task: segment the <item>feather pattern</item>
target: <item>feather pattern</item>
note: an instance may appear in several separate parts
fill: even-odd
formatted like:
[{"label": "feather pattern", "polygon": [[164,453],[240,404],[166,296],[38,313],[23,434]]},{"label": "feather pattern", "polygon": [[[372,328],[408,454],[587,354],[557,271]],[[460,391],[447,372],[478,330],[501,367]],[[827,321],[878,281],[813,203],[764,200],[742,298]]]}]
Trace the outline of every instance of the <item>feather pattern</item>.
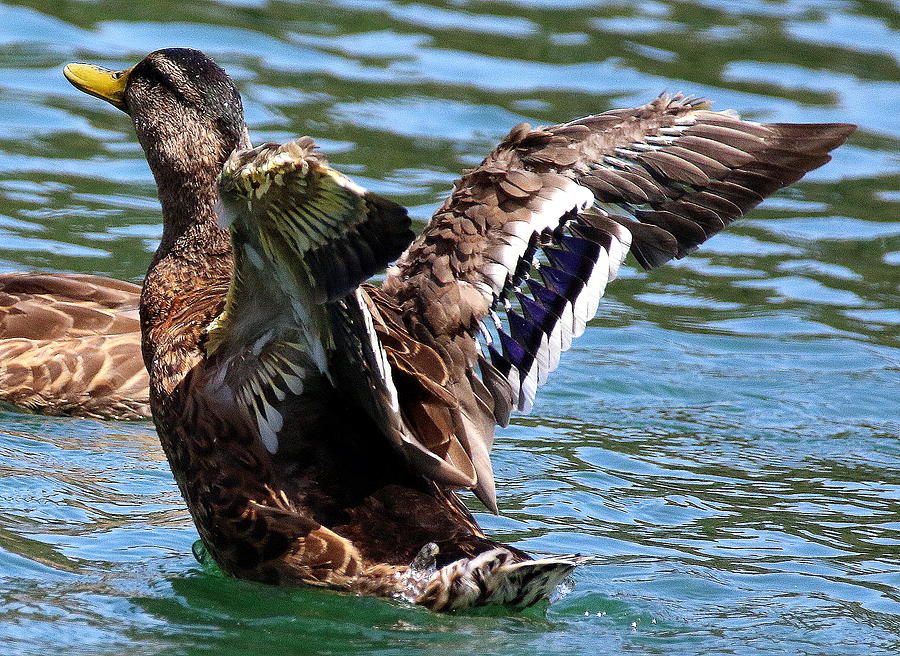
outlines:
[{"label": "feather pattern", "polygon": [[[490,393],[479,397],[491,422],[472,420],[467,427],[453,424],[450,442],[491,444],[495,422],[505,425],[511,410],[531,411],[537,390],[593,317],[607,284],[613,280],[629,251],[644,268],[654,268],[671,259],[683,257],[777,189],[791,183],[829,159],[827,152],[843,142],[854,127],[841,124],[797,125],[744,121],[731,112],[713,112],[703,99],[664,95],[637,109],[616,110],[551,127],[516,126],[482,164],[463,176],[425,230],[390,271],[384,289],[396,305],[411,336],[441,355],[451,373],[447,386],[463,406],[481,383]],[[490,507],[494,507],[492,477],[486,486],[475,485],[476,494]],[[478,477],[491,477],[489,464],[477,470]]]},{"label": "feather pattern", "polygon": [[[220,373],[211,393],[238,400],[256,429],[258,437],[269,453],[277,453],[285,417],[278,408],[288,397],[300,398],[307,383],[319,384],[323,376],[335,384],[340,378],[329,361],[335,351],[347,356],[338,360],[341,371],[369,377],[356,400],[373,415],[387,435],[399,437],[396,416],[397,400],[385,354],[377,343],[358,285],[387,264],[411,241],[410,222],[404,208],[370,193],[327,165],[309,137],[282,145],[270,144],[231,153],[218,180],[221,193],[220,223],[230,229],[236,262],[225,308],[210,329],[206,346],[208,355],[217,355]],[[426,449],[424,453],[438,464],[443,462]]]},{"label": "feather pattern", "polygon": [[141,357],[139,323],[137,313],[140,287],[130,283],[89,275],[26,273],[0,274],[0,400],[45,414],[61,414],[109,419],[144,419],[149,417],[149,379]]},{"label": "feather pattern", "polygon": [[251,149],[235,151],[226,162],[219,179],[223,208],[220,214],[222,225],[231,227],[234,238],[245,252],[258,263],[289,262],[299,258],[308,280],[301,281],[312,289],[314,303],[333,301],[350,292],[393,260],[411,241],[410,221],[404,208],[367,191],[328,165],[311,139],[306,137],[283,145],[267,144]]},{"label": "feather pattern", "polygon": [[493,602],[522,608],[542,598],[581,558],[536,559],[487,538],[451,488],[468,487],[492,510],[497,511],[490,457],[496,425],[533,406],[536,393],[596,312],[597,303],[629,250],[647,267],[684,255],[770,193],[828,159],[826,154],[849,134],[850,126],[757,124],[712,111],[700,100],[665,96],[644,107],[614,111],[547,128],[516,127],[480,166],[467,173],[379,290],[360,283],[406,248],[410,235],[406,212],[353,183],[326,165],[309,139],[250,149],[238,95],[223,71],[199,51],[166,48],[120,74],[79,64],[66,70],[74,84],[130,112],[160,189],[166,227],[141,295],[143,353],[150,372],[151,407],[164,450],[207,550],[232,575],[271,583],[304,584],[399,597],[442,611]]},{"label": "feather pattern", "polygon": [[410,581],[407,592],[401,596],[434,610],[449,611],[495,604],[521,610],[549,597],[552,592],[575,567],[588,561],[584,556],[560,556],[522,561],[505,549],[495,549],[481,553],[477,557],[458,560],[438,569],[434,565],[434,557],[438,552],[437,544],[426,544],[408,571],[404,573],[403,580]]}]

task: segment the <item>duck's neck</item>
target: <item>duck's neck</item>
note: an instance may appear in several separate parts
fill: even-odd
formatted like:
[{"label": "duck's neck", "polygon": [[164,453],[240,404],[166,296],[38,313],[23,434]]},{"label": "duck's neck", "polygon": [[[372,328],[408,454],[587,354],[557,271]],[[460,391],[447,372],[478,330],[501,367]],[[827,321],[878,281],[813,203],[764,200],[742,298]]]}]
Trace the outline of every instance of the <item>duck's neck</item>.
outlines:
[{"label": "duck's neck", "polygon": [[228,232],[217,226],[215,208],[217,200],[216,178],[227,153],[219,153],[208,162],[186,162],[178,166],[155,166],[151,154],[147,153],[156,179],[163,212],[164,229],[162,239],[150,266],[142,291],[141,312],[144,360],[150,374],[152,390],[156,396],[170,392],[185,374],[201,357],[200,342],[208,326],[221,311],[230,281],[233,262]]},{"label": "duck's neck", "polygon": [[160,244],[151,263],[150,270],[167,259],[189,259],[194,252],[208,255],[229,255],[231,250],[228,232],[217,226],[215,208],[217,201],[216,176],[204,171],[172,179],[168,178],[160,180],[158,186],[163,218],[163,232]]}]

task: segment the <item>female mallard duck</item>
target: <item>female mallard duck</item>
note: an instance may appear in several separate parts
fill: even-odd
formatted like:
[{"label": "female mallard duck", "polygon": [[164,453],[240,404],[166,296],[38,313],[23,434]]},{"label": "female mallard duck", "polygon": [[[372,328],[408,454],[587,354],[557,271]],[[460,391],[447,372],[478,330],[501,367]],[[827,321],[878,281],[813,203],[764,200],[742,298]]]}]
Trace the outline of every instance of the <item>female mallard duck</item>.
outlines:
[{"label": "female mallard duck", "polygon": [[[251,148],[238,93],[223,70],[199,51],[166,48],[121,73],[83,64],[68,65],[65,76],[79,89],[108,101],[130,115],[158,185],[165,230],[143,287],[140,306],[144,359],[150,375],[150,405],[163,447],[207,550],[224,570],[238,577],[279,584],[306,584],[407,599],[439,611],[495,603],[524,608],[542,598],[580,561],[577,557],[537,559],[487,538],[452,490],[467,488],[496,513],[493,475],[489,457],[496,424],[506,425],[513,410],[528,411],[540,386],[595,312],[600,297],[629,250],[646,269],[683,256],[779,188],[829,160],[828,152],[844,141],[854,126],[761,124],[711,110],[699,99],[662,96],[644,107],[608,112],[552,127],[517,126],[483,162],[456,183],[452,194],[413,243],[406,210],[367,191],[329,167],[310,140]],[[399,255],[382,288],[360,284]]]},{"label": "female mallard duck", "polygon": [[0,273],[0,400],[45,414],[61,414],[110,419],[149,419],[149,379],[141,357],[138,306],[140,287],[130,283],[88,275],[31,273]]}]

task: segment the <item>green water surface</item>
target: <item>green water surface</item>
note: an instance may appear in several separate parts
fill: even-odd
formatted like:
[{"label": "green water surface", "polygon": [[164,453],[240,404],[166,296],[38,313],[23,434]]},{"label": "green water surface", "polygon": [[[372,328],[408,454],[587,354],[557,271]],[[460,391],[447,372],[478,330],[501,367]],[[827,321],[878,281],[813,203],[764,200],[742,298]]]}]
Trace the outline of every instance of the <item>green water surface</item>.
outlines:
[{"label": "green water surface", "polygon": [[437,2],[388,0],[165,2],[28,0],[0,6],[0,270],[77,271],[140,281],[161,232],[154,184],[126,115],[69,87],[60,66],[76,59],[124,68],[159,46],[197,46],[214,56],[239,83],[255,142],[313,134],[336,165],[368,187],[410,207],[415,218],[426,221],[462,168],[474,165],[516,122],[551,123],[649,100],[663,89],[705,95],[760,121],[852,121],[861,127],[830,164],[775,197],[689,258],[647,275],[629,267],[608,291],[597,317],[541,393],[534,412],[499,433],[494,454],[502,516],[477,515],[491,533],[530,552],[597,554],[553,605],[523,614],[437,615],[395,602],[247,584],[206,573],[190,554],[196,535],[149,424],[42,418],[9,411],[0,412],[0,655],[225,654],[430,654],[895,655],[900,653],[900,303],[900,5],[889,0],[702,0],[666,1],[514,0]]}]

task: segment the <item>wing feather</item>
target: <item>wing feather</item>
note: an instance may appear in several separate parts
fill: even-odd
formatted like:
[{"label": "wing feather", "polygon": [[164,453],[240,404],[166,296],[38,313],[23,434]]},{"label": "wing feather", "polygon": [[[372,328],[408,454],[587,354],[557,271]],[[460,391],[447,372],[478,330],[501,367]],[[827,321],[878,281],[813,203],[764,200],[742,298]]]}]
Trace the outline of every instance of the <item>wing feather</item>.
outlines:
[{"label": "wing feather", "polygon": [[[846,139],[853,126],[762,124],[711,111],[700,99],[662,96],[644,107],[610,112],[551,127],[517,126],[482,163],[456,183],[452,194],[390,272],[382,289],[358,285],[399,253],[409,238],[409,220],[402,208],[370,194],[327,166],[308,139],[281,146],[267,145],[231,156],[220,183],[235,242],[236,272],[226,309],[210,340],[210,349],[245,344],[247,327],[231,318],[233,305],[241,304],[257,335],[286,317],[260,312],[259,296],[281,296],[268,306],[282,308],[299,334],[291,334],[288,361],[303,363],[298,371],[265,363],[262,379],[247,380],[241,389],[267,449],[278,448],[279,404],[313,377],[319,386],[324,378],[362,407],[417,472],[447,486],[472,488],[489,509],[497,511],[490,455],[496,423],[505,426],[514,410],[530,412],[538,391],[596,312],[599,301],[629,251],[645,269],[684,256],[776,190],[828,160],[828,152]],[[277,359],[285,334],[264,339],[263,356]]]},{"label": "wing feather", "polygon": [[449,421],[445,441],[461,444],[487,482],[473,487],[488,507],[495,508],[491,467],[483,464],[492,442],[495,422],[505,426],[512,410],[530,411],[538,389],[595,314],[599,300],[629,251],[645,269],[685,256],[773,192],[828,161],[828,152],[842,143],[855,127],[841,124],[802,125],[753,123],[728,112],[714,112],[700,99],[664,95],[644,107],[610,112],[551,127],[517,126],[485,160],[456,183],[452,194],[390,272],[383,292],[399,311],[407,338],[436,352],[445,362],[449,375],[446,386],[466,413],[465,421]]},{"label": "wing feather", "polygon": [[[360,304],[358,285],[392,261],[412,239],[407,210],[362,188],[329,166],[307,137],[283,145],[267,144],[252,149],[235,151],[227,161],[219,178],[221,223],[229,226],[236,260],[224,310],[210,330],[206,345],[209,367],[216,369],[208,390],[218,401],[240,406],[264,448],[273,454],[282,449],[289,415],[300,409],[312,416],[336,394],[350,394],[399,443],[403,442],[396,429],[396,397],[383,351],[368,343],[376,335]],[[444,461],[423,448],[438,466]]]},{"label": "wing feather", "polygon": [[[413,238],[405,208],[369,192],[329,166],[311,139],[305,137],[282,145],[267,144],[248,150],[235,151],[225,164],[219,183],[223,203],[222,222],[231,226],[236,252],[250,245],[253,251],[265,257],[267,267],[282,269],[289,263],[295,274],[304,276],[298,283],[309,288],[316,303],[332,301],[346,295],[397,257]],[[294,266],[298,259],[303,266]]]}]

